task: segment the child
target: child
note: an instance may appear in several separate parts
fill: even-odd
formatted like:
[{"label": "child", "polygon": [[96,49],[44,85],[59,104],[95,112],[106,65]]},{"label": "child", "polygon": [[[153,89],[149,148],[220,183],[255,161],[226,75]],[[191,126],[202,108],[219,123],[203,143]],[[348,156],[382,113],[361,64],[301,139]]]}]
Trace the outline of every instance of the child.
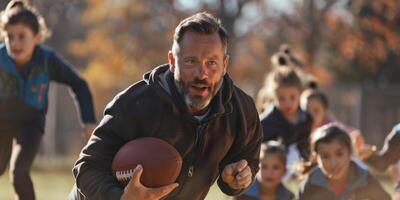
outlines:
[{"label": "child", "polygon": [[287,189],[281,182],[281,178],[282,179],[286,171],[286,160],[287,152],[285,146],[279,142],[275,141],[270,141],[265,144],[262,144],[260,156],[260,171],[257,175],[256,179],[251,186],[247,192],[240,196],[234,198],[234,200],[290,200],[294,199],[294,194]]},{"label": "child", "polygon": [[300,95],[302,91],[302,83],[295,70],[289,67],[285,67],[283,68],[277,68],[269,74],[267,78],[268,82],[268,86],[272,91],[274,102],[274,106],[268,111],[261,114],[261,123],[263,127],[264,137],[264,142],[271,140],[277,140],[281,138],[284,145],[289,151],[289,156],[294,155],[294,159],[288,158],[288,165],[291,165],[296,159],[300,159],[298,155],[296,157],[296,149],[302,158],[307,160],[309,155],[308,141],[311,130],[312,120],[310,115],[299,107]]},{"label": "child", "polygon": [[70,86],[79,103],[81,118],[84,123],[85,137],[89,136],[94,127],[95,119],[91,95],[87,85],[70,66],[62,60],[51,50],[40,45],[46,35],[46,30],[42,18],[31,8],[27,6],[20,0],[11,0],[1,15],[0,30],[5,43],[0,45],[0,175],[4,173],[9,161],[10,163],[10,178],[15,190],[15,198],[20,199],[35,199],[34,189],[30,176],[30,169],[35,156],[38,150],[44,130],[45,116],[47,110],[49,82],[56,81]]},{"label": "child", "polygon": [[312,130],[315,130],[323,125],[331,123],[335,123],[345,129],[347,133],[351,136],[352,143],[355,148],[355,154],[358,158],[363,159],[369,156],[377,148],[373,145],[366,144],[364,138],[359,130],[344,124],[337,121],[332,117],[330,116],[329,109],[329,104],[328,97],[323,92],[319,90],[316,82],[312,81],[308,83],[308,88],[302,93],[301,98],[301,105],[302,109],[306,110],[312,115],[313,121]]},{"label": "child", "polygon": [[375,178],[364,168],[360,167],[357,163],[351,160],[352,150],[352,144],[349,135],[341,128],[334,124],[328,124],[317,129],[311,140],[311,152],[312,150],[311,162],[317,162],[317,167],[312,170],[308,177],[302,185],[300,189],[299,196],[299,200],[349,200],[362,200],[366,199],[373,200],[389,200],[390,197]]}]

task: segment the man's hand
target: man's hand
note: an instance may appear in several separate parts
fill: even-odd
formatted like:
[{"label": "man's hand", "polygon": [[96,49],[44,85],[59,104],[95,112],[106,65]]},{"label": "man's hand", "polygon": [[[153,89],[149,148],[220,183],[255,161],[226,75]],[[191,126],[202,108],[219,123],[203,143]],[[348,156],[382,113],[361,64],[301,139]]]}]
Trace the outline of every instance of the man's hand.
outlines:
[{"label": "man's hand", "polygon": [[242,189],[246,188],[251,184],[252,178],[252,173],[250,168],[246,160],[239,160],[241,161],[227,165],[224,169],[221,176],[223,181],[229,185],[232,189]]},{"label": "man's hand", "polygon": [[393,196],[393,200],[400,200],[400,192],[395,192]]},{"label": "man's hand", "polygon": [[143,170],[143,168],[139,165],[138,165],[133,172],[131,180],[125,188],[120,200],[158,200],[170,193],[171,191],[175,189],[178,185],[177,183],[173,183],[168,185],[156,188],[148,188],[141,184],[140,182],[140,178],[142,174]]},{"label": "man's hand", "polygon": [[89,140],[89,137],[90,139],[92,133],[96,127],[96,124],[92,123],[86,123],[88,124],[84,124],[82,136],[85,140]]}]

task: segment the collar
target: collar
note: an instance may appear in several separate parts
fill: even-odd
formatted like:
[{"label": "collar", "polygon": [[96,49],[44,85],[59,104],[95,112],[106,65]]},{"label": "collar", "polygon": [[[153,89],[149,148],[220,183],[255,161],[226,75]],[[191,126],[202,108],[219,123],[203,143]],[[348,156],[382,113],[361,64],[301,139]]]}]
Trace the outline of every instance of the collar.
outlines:
[{"label": "collar", "polygon": [[[357,188],[366,186],[367,184],[368,171],[365,169],[359,166],[354,160],[350,161],[350,168],[348,182],[348,186],[344,192],[353,190]],[[309,180],[310,184],[325,188],[325,189],[330,190],[331,190],[327,179],[320,168],[316,167],[311,173],[309,177]]]},{"label": "collar", "polygon": [[[257,179],[252,183],[252,184],[248,190],[245,194],[247,196],[253,197],[259,199],[259,198],[261,195],[260,189],[261,185]],[[292,198],[292,194],[281,182],[278,187],[278,190],[276,196],[277,199],[282,200],[290,199]]]},{"label": "collar", "polygon": [[[233,109],[230,100],[232,97],[232,89],[230,85],[232,82],[227,74],[223,78],[223,82],[221,87],[211,101],[209,105],[208,112],[210,114],[200,121],[206,121],[215,117],[232,113]],[[159,80],[158,83],[161,87],[165,91],[172,97],[174,103],[177,107],[177,110],[181,113],[186,113],[192,115],[188,111],[186,103],[185,103],[183,95],[179,92],[177,87],[175,83],[174,74],[168,69],[158,75]]]}]

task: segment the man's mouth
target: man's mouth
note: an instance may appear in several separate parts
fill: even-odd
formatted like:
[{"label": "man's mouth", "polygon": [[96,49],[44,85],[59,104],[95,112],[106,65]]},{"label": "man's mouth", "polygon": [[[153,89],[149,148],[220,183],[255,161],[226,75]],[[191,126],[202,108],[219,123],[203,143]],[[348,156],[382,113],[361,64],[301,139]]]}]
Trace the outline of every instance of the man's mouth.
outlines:
[{"label": "man's mouth", "polygon": [[209,87],[207,85],[201,84],[192,84],[190,88],[191,88],[194,93],[194,95],[199,96],[205,96],[208,91],[209,91]]}]

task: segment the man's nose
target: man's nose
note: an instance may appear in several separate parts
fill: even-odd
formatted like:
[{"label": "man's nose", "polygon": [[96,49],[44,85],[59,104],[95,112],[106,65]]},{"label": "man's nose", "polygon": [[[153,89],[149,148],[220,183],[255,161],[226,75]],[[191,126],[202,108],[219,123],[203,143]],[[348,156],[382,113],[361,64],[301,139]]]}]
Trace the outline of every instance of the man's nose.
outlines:
[{"label": "man's nose", "polygon": [[206,79],[208,76],[207,68],[205,64],[203,63],[199,65],[196,71],[196,72],[195,76],[201,80]]}]

